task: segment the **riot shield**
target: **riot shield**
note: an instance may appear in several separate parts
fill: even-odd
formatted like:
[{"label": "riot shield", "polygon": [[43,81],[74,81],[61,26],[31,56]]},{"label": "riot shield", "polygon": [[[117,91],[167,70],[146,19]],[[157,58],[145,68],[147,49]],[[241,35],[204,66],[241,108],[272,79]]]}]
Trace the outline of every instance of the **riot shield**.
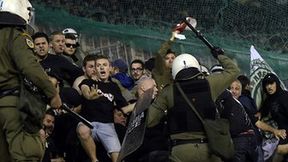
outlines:
[{"label": "riot shield", "polygon": [[143,95],[139,97],[137,101],[134,109],[131,115],[127,129],[122,145],[117,162],[120,162],[126,157],[135,151],[142,145],[144,137],[146,125],[146,121],[145,123],[146,117],[144,111],[149,107],[152,101],[153,89],[152,87],[151,89],[147,90]]}]

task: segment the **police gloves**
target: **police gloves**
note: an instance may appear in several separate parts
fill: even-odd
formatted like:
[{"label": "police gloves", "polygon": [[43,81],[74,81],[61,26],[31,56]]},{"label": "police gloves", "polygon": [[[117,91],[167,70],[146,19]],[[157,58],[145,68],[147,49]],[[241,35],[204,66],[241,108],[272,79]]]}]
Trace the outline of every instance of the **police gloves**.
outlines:
[{"label": "police gloves", "polygon": [[220,55],[224,55],[224,50],[222,48],[218,47],[213,47],[211,50],[211,54],[212,54],[214,58],[218,59],[219,54]]}]

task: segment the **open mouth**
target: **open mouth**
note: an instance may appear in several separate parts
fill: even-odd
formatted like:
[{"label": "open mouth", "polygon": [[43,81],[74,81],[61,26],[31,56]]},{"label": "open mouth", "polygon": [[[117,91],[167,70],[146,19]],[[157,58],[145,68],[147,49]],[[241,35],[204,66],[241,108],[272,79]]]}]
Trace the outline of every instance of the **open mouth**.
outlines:
[{"label": "open mouth", "polygon": [[106,72],[104,71],[100,71],[101,76],[102,75],[106,74]]},{"label": "open mouth", "polygon": [[106,77],[106,72],[104,71],[100,71],[100,77]]}]

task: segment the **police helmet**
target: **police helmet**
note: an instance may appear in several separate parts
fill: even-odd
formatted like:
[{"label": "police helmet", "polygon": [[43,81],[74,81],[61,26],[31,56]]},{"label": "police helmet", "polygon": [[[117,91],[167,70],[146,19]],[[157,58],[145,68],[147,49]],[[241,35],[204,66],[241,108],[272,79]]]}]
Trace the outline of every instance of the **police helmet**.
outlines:
[{"label": "police helmet", "polygon": [[173,79],[175,79],[177,74],[182,70],[184,69],[191,68],[195,68],[200,71],[200,67],[199,63],[195,57],[190,54],[185,53],[183,54],[182,54],[176,57],[174,61],[173,60],[172,69],[172,75]]},{"label": "police helmet", "polygon": [[32,18],[33,14],[33,9],[31,3],[30,4],[29,0],[0,0],[0,22],[1,24],[14,25],[24,25],[29,24]]}]

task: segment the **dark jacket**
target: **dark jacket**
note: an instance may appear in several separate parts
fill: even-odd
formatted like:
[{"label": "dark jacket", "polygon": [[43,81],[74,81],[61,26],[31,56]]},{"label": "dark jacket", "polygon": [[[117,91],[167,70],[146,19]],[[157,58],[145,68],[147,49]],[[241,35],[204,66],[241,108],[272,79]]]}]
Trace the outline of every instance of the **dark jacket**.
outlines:
[{"label": "dark jacket", "polygon": [[[25,76],[30,80],[39,88],[43,91],[45,95],[49,98],[53,97],[56,93],[55,89],[49,80],[47,75],[41,66],[37,61],[37,59],[34,55],[33,51],[34,45],[32,40],[30,36],[24,32],[22,28],[10,27],[0,27],[0,53],[1,51],[0,58],[0,91],[5,91],[20,86],[20,82],[19,74],[23,74]],[[16,106],[17,100],[18,102],[18,97],[14,96],[7,96],[0,98],[0,106]]]}]

